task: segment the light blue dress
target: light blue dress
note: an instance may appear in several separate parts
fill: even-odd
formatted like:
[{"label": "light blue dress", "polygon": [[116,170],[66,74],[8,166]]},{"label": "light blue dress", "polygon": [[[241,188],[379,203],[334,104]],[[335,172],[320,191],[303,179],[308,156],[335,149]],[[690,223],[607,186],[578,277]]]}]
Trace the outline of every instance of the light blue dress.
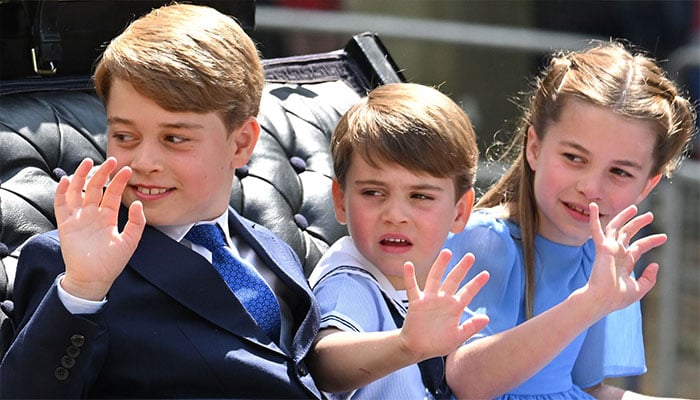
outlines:
[{"label": "light blue dress", "polygon": [[[579,335],[552,361],[528,380],[500,398],[507,399],[569,399],[592,398],[581,389],[596,385],[606,378],[642,374],[646,371],[639,302],[610,314]],[[490,324],[472,340],[506,330],[524,322],[525,277],[519,227],[509,221],[496,218],[485,210],[477,210],[471,216],[465,230],[448,238],[446,245],[453,253],[453,264],[468,252],[474,253],[476,260],[464,282],[472,278],[482,270],[489,270],[490,280],[469,305],[474,311],[486,313],[490,318]],[[535,240],[536,258],[534,313],[538,315],[558,304],[587,282],[591,272],[595,254],[595,248],[592,239],[580,247],[562,245],[537,236]]]},{"label": "light blue dress", "polygon": [[[346,236],[340,239],[329,248],[313,271],[309,279],[321,311],[321,328],[332,327],[345,331],[358,332],[371,332],[392,330],[397,328],[386,299],[390,299],[390,303],[401,316],[406,316],[408,301],[405,290],[398,291],[393,287],[384,274],[359,253],[351,238]],[[325,393],[331,399],[387,399],[432,399],[433,397],[423,384],[419,367],[415,364],[394,372],[355,391],[344,393]]]}]

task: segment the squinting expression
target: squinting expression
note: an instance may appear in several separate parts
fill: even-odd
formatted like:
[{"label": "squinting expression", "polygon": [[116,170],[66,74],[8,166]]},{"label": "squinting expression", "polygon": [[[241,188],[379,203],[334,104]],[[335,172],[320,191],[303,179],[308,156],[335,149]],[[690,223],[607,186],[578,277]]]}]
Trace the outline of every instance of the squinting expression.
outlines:
[{"label": "squinting expression", "polygon": [[598,107],[577,99],[569,99],[558,121],[549,125],[543,138],[539,140],[533,128],[528,132],[527,159],[531,169],[535,171],[534,192],[538,204],[540,223],[538,233],[548,239],[561,244],[576,246],[583,244],[590,236],[588,204],[595,201],[600,207],[601,222],[604,227],[609,220],[628,205],[640,203],[660,180],[661,175],[650,177],[655,137],[651,123],[626,118],[604,108]]},{"label": "squinting expression", "polygon": [[426,174],[417,174],[395,164],[381,163],[379,168],[372,167],[360,156],[354,155],[346,177],[346,187],[342,190],[334,180],[334,203],[338,221],[346,224],[357,248],[372,264],[381,269],[397,289],[403,289],[403,265],[405,261],[412,261],[416,268],[416,276],[420,287],[424,284],[428,271],[441,249],[449,231],[457,232],[464,228],[473,202],[473,190],[455,202],[455,192],[452,180],[448,178],[439,178]]},{"label": "squinting expression", "polygon": [[143,203],[147,223],[154,225],[177,225],[216,218],[224,212],[228,204],[232,181],[235,168],[246,163],[248,154],[242,154],[237,143],[240,129],[228,135],[222,119],[215,113],[168,112],[149,99],[141,95],[128,83],[116,79],[112,86],[107,104],[108,134],[107,155],[116,157],[119,167],[128,166],[134,171],[122,198],[122,203],[127,206],[137,199]]}]

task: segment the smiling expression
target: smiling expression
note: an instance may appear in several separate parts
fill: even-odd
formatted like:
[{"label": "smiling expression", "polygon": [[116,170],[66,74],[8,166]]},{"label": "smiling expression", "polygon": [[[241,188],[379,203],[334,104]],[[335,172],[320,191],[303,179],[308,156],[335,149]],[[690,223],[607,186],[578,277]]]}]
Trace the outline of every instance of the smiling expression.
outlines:
[{"label": "smiling expression", "polygon": [[650,122],[630,119],[619,115],[608,109],[598,107],[577,99],[568,99],[558,120],[547,126],[545,137],[539,140],[533,127],[528,132],[527,161],[534,173],[534,192],[538,206],[539,218],[538,234],[557,243],[575,246],[583,244],[590,236],[588,204],[595,201],[600,207],[601,222],[604,227],[609,220],[628,205],[640,203],[660,180],[661,175],[650,177],[655,141],[655,135]]},{"label": "smiling expression", "polygon": [[256,140],[259,128],[253,117],[229,134],[218,113],[171,112],[163,109],[153,101],[139,94],[130,84],[117,79],[113,82],[107,104],[108,132],[107,155],[117,158],[118,168],[129,166],[134,172],[122,196],[122,203],[127,206],[137,199],[143,203],[147,222],[152,225],[181,225],[201,220],[211,220],[222,214],[227,209],[235,168],[246,164]]},{"label": "smiling expression", "polygon": [[403,289],[403,265],[405,261],[412,261],[416,268],[416,276],[420,287],[424,284],[428,272],[443,245],[449,231],[458,232],[462,230],[468,219],[473,201],[473,190],[469,191],[457,201],[453,181],[448,178],[439,178],[426,174],[413,172],[395,164],[379,163],[378,168],[371,167],[362,157],[354,154],[346,176],[346,187],[342,189],[335,180],[332,187],[337,221],[346,224],[355,244],[364,257],[383,272],[397,289]]}]

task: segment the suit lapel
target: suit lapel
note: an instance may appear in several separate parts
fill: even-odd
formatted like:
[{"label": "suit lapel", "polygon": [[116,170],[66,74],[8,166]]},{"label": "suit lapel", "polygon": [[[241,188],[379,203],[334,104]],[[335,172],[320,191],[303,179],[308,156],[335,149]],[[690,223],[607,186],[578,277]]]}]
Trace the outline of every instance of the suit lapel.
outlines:
[{"label": "suit lapel", "polygon": [[292,341],[292,351],[294,355],[302,355],[308,352],[318,331],[318,322],[320,318],[320,313],[316,304],[313,300],[313,295],[298,260],[291,249],[266,228],[243,218],[231,210],[229,214],[229,227],[231,232],[235,232],[253,248],[261,259],[293,293],[293,297],[287,300],[296,302],[288,304],[294,316],[294,330],[296,335]]},{"label": "suit lapel", "polygon": [[206,259],[190,249],[175,241],[151,226],[146,226],[139,245],[129,263],[131,268],[161,290],[205,319],[236,335],[279,352],[278,347],[264,336],[241,304],[221,278],[218,273]]}]

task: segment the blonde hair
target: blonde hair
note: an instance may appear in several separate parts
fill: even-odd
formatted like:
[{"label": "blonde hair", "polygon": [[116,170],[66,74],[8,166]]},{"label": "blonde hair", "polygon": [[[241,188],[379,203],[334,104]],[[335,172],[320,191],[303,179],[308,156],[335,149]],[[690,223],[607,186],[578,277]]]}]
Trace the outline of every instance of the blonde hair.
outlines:
[{"label": "blonde hair", "polygon": [[396,83],[381,86],[373,90],[340,119],[331,140],[331,148],[336,178],[342,187],[345,183],[346,174],[350,166],[353,153],[357,152],[369,165],[376,166],[379,161],[394,163],[412,171],[424,172],[437,177],[450,177],[455,184],[456,201],[474,185],[478,156],[475,134],[469,119],[462,109],[447,96],[433,88],[413,83]]},{"label": "blonde hair", "polygon": [[539,225],[537,207],[533,190],[534,174],[526,162],[527,132],[530,126],[534,127],[541,140],[546,133],[548,126],[559,119],[567,98],[576,98],[610,110],[625,117],[651,122],[657,134],[650,177],[660,174],[670,177],[689,153],[690,142],[695,128],[695,114],[692,104],[680,94],[679,90],[652,58],[640,53],[633,53],[620,42],[595,42],[593,46],[580,52],[559,52],[552,55],[548,65],[544,68],[534,83],[534,87],[526,101],[526,107],[513,140],[504,154],[504,158],[516,157],[505,175],[482,196],[475,207],[482,208],[503,206],[510,217],[520,224],[526,271],[526,314],[529,319],[533,314],[532,304],[534,295],[534,239]]},{"label": "blonde hair", "polygon": [[262,64],[254,43],[234,19],[210,7],[182,4],[174,4],[156,9],[130,24],[122,34],[112,40],[98,61],[94,75],[97,94],[108,103],[111,84],[115,78],[131,84],[139,93],[152,100],[166,110],[176,112],[219,112],[228,129],[236,127],[249,117],[257,115],[264,81]]}]

